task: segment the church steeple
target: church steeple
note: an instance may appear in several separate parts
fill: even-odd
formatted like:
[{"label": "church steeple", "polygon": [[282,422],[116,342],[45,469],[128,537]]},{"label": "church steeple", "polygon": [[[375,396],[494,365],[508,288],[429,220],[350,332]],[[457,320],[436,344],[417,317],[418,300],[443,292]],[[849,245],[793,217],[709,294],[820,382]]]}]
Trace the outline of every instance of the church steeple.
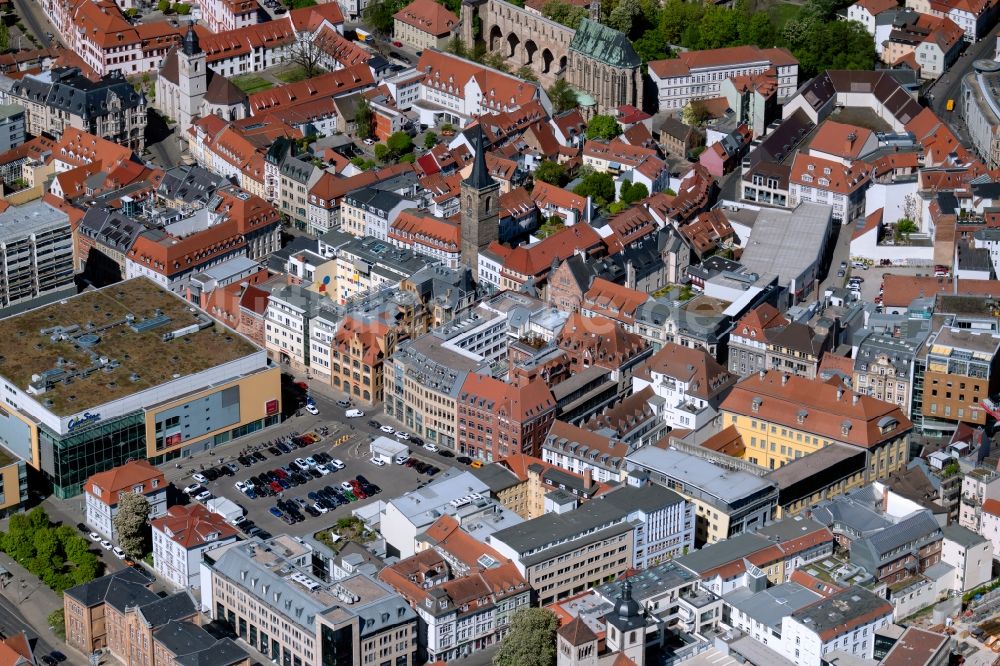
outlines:
[{"label": "church steeple", "polygon": [[499,238],[499,193],[500,183],[490,176],[486,163],[483,131],[481,125],[476,125],[474,142],[475,148],[473,167],[469,176],[461,182],[461,255],[463,263],[472,269],[474,279],[479,280],[478,271],[478,253]]},{"label": "church steeple", "polygon": [[182,41],[181,49],[184,54],[191,56],[201,53],[201,49],[199,39],[193,28],[194,24],[192,20],[188,25],[188,29]]}]

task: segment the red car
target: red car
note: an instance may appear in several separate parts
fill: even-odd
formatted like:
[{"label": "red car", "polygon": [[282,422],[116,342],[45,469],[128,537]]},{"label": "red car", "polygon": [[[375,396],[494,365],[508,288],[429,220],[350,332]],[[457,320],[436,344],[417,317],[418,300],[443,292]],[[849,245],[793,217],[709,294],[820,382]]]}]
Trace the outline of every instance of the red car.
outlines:
[{"label": "red car", "polygon": [[393,41],[392,44],[395,47],[401,47],[403,46],[402,42],[397,40],[398,41]]},{"label": "red car", "polygon": [[364,499],[368,496],[363,492],[360,482],[355,479],[350,479],[349,482],[352,486],[353,492],[359,499]]},{"label": "red car", "polygon": [[283,480],[288,478],[288,475],[283,469],[279,468],[274,470],[275,474],[279,477],[278,478]]},{"label": "red car", "polygon": [[284,489],[277,481],[269,483],[271,489],[276,493],[281,493],[285,490]]}]

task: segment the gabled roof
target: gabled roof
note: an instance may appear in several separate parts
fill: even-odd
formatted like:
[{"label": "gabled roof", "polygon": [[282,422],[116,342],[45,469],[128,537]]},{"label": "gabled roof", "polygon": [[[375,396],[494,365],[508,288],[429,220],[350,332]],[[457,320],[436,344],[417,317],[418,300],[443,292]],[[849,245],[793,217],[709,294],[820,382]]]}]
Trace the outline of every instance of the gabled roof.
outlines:
[{"label": "gabled roof", "polygon": [[210,511],[201,504],[193,504],[188,506],[178,505],[169,508],[166,514],[151,521],[152,530],[163,532],[168,538],[185,550],[200,548],[236,537],[237,533],[234,527],[228,524],[222,516]]},{"label": "gabled roof", "polygon": [[596,642],[598,638],[596,634],[592,631],[583,619],[578,615],[572,620],[558,629],[558,635],[572,646],[577,647],[585,645],[592,642]]},{"label": "gabled roof", "polygon": [[167,490],[164,474],[158,469],[145,460],[134,460],[107,471],[95,474],[88,478],[84,485],[85,492],[92,495],[106,505],[113,506],[118,503],[119,493],[130,492],[137,488],[141,488],[141,493],[146,495]]},{"label": "gabled roof", "polygon": [[621,32],[603,24],[584,17],[574,34],[569,46],[570,50],[583,54],[587,57],[618,68],[630,68],[639,67],[642,61],[637,54],[628,38]]},{"label": "gabled roof", "polygon": [[705,400],[711,400],[728,389],[736,383],[736,377],[730,373],[703,348],[686,347],[675,343],[667,343],[656,353],[647,360],[645,365],[648,370],[688,384],[686,394]]},{"label": "gabled roof", "polygon": [[459,22],[459,18],[442,4],[433,0],[415,0],[393,15],[394,19],[398,20],[428,34],[438,37],[446,36],[454,30]]}]

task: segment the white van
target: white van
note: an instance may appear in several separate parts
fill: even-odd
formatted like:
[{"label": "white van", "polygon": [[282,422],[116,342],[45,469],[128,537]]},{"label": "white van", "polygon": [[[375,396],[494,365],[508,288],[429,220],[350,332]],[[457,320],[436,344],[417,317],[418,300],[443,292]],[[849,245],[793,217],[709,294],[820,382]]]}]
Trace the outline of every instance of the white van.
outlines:
[{"label": "white van", "polygon": [[394,459],[395,464],[402,465],[406,463],[409,459],[409,452],[405,453],[401,453],[397,455]]}]

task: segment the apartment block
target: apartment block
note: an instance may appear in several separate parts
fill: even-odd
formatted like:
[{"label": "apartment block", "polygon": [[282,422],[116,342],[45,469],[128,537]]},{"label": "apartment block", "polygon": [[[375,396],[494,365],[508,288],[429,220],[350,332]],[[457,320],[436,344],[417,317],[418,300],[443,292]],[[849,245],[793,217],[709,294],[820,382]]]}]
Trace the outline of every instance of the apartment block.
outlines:
[{"label": "apartment block", "polygon": [[777,94],[780,101],[793,96],[798,85],[798,62],[785,48],[761,49],[751,45],[709,50],[683,52],[675,59],[649,62],[650,77],[658,90],[659,109],[681,109],[692,101],[722,97],[722,82],[738,76],[759,74],[773,69],[776,73],[778,86]]},{"label": "apartment block", "polygon": [[408,603],[389,586],[363,572],[336,581],[324,579],[313,566],[313,545],[283,534],[264,542],[258,539],[230,544],[204,553],[201,567],[201,607],[216,621],[227,624],[240,638],[277,663],[299,666],[334,663],[364,664],[389,662],[399,666],[414,666],[417,652],[417,617]]},{"label": "apartment block", "polygon": [[66,212],[39,199],[21,206],[12,206],[0,213],[0,260],[5,268],[4,280],[0,284],[0,308],[28,301],[44,294],[73,288],[73,245],[70,219]]},{"label": "apartment block", "polygon": [[778,490],[774,483],[749,472],[725,468],[701,457],[677,449],[646,446],[629,453],[625,459],[630,483],[638,477],[671,489],[696,506],[696,524],[695,541],[697,546],[716,543],[744,533],[754,532],[774,517],[778,501]]},{"label": "apartment block", "polygon": [[766,468],[775,469],[792,460],[803,457],[836,442],[866,451],[867,476],[869,481],[883,478],[906,465],[909,457],[909,434],[913,426],[897,406],[849,391],[835,379],[826,382],[771,371],[746,378],[735,386],[721,407],[725,425],[735,425],[746,445],[741,458]]},{"label": "apartment block", "polygon": [[486,542],[503,556],[512,560],[537,593],[541,606],[576,594],[603,581],[612,579],[631,568],[643,568],[680,555],[694,547],[694,506],[672,491],[657,485],[640,487],[623,487],[564,513],[554,512],[493,533]]},{"label": "apartment block", "polygon": [[1000,389],[1000,373],[997,366],[1000,347],[1000,334],[990,332],[946,327],[942,327],[927,343],[926,367],[923,378],[923,417],[954,424],[961,422],[974,425],[985,425],[989,416],[986,407],[990,398]]},{"label": "apartment block", "polygon": [[417,207],[418,201],[406,198],[388,190],[381,190],[365,186],[346,195],[341,202],[340,217],[341,231],[360,237],[373,237],[383,241],[387,241],[389,229],[403,210]]},{"label": "apartment block", "polygon": [[112,542],[117,542],[113,520],[118,512],[118,504],[127,493],[142,494],[149,502],[149,520],[155,519],[165,514],[167,510],[167,484],[162,472],[145,460],[134,460],[107,471],[95,474],[86,480],[84,487],[87,525]]},{"label": "apartment block", "polygon": [[177,505],[169,508],[165,514],[151,520],[153,566],[157,573],[175,586],[181,588],[197,588],[200,584],[200,573],[199,568],[203,552],[237,540],[237,531],[220,515],[210,511],[201,504],[186,505]]}]

